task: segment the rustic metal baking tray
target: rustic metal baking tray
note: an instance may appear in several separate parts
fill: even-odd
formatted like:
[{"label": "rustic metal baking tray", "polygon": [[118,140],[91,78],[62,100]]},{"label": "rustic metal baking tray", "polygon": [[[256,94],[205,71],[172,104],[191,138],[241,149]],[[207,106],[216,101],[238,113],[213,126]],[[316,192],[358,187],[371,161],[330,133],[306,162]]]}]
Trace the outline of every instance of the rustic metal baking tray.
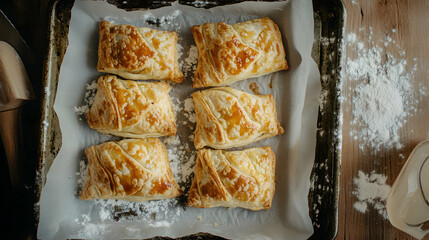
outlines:
[{"label": "rustic metal baking tray", "polygon": [[[310,214],[313,224],[314,232],[310,239],[332,239],[336,236],[338,219],[339,178],[341,157],[341,141],[342,125],[340,64],[342,49],[344,18],[344,8],[341,0],[313,0],[313,4],[315,24],[315,41],[313,47],[313,58],[319,66],[321,77],[322,89],[325,93],[323,112],[319,111],[318,121],[317,125],[318,129],[315,161],[311,175],[312,186],[308,195]],[[40,153],[38,166],[36,170],[35,213],[35,228],[38,228],[40,210],[38,204],[43,187],[46,182],[46,176],[61,146],[62,140],[58,119],[53,108],[58,83],[60,67],[68,44],[68,33],[71,16],[71,9],[74,1],[57,0],[52,3],[50,12],[49,41],[48,53],[45,59],[43,83],[41,114],[41,130],[39,146]],[[156,1],[127,1],[107,0],[114,5],[125,10],[156,8],[172,5],[172,0]],[[178,0],[182,4],[207,8],[241,2],[241,0],[208,1],[204,4],[200,1],[190,1]],[[177,239],[224,239],[224,238],[204,233],[195,234]],[[156,237],[155,239],[170,239],[172,238]]]}]

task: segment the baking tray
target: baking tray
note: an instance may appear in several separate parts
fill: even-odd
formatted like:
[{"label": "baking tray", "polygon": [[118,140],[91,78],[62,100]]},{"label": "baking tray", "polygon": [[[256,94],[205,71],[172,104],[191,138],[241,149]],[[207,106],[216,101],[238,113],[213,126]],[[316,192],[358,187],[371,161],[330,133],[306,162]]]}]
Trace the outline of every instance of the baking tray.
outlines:
[{"label": "baking tray", "polygon": [[[313,47],[312,55],[319,67],[321,78],[323,97],[317,123],[318,130],[315,161],[311,175],[311,182],[312,186],[308,195],[310,215],[313,223],[314,232],[310,239],[332,239],[336,236],[338,219],[339,173],[340,173],[341,153],[342,114],[340,66],[343,40],[344,10],[343,3],[339,0],[313,0],[315,41]],[[40,211],[38,203],[42,189],[45,184],[48,171],[61,147],[62,138],[58,119],[53,108],[58,83],[60,67],[68,44],[68,33],[71,16],[71,10],[74,1],[58,0],[53,2],[50,9],[49,44],[44,66],[41,113],[41,129],[40,133],[38,166],[36,170],[35,213],[35,223],[36,232],[38,227]],[[171,5],[172,1],[124,1],[108,0],[108,2],[128,11],[135,9],[151,9]],[[223,1],[187,1],[179,0],[180,4],[207,8],[241,2],[229,0]],[[196,234],[177,239],[224,239],[224,238],[204,233],[196,233]],[[155,239],[170,239],[172,238],[156,237]]]}]

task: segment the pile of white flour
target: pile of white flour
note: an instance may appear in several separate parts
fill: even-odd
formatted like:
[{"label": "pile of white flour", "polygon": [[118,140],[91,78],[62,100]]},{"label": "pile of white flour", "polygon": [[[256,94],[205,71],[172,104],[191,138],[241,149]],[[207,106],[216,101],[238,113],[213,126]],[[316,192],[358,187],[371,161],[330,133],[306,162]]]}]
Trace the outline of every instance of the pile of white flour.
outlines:
[{"label": "pile of white flour", "polygon": [[[418,90],[414,89],[412,83],[417,66],[416,59],[411,63],[407,62],[404,51],[399,51],[395,53],[386,52],[384,48],[377,46],[377,44],[372,38],[372,29],[370,28],[370,33],[368,42],[359,41],[355,33],[351,33],[346,36],[346,45],[356,49],[357,57],[353,59],[350,58],[346,59],[345,71],[351,82],[356,84],[352,98],[353,128],[349,134],[355,139],[359,141],[359,146],[361,150],[371,147],[374,152],[378,152],[381,148],[388,149],[395,148],[400,150],[403,146],[401,141],[399,132],[406,122],[408,118],[416,113],[416,106],[421,96],[426,94],[426,90],[422,88]],[[391,49],[399,49],[395,44],[390,37],[386,37],[380,44],[386,46],[392,45]],[[372,43],[376,46],[370,47],[364,47]]]}]

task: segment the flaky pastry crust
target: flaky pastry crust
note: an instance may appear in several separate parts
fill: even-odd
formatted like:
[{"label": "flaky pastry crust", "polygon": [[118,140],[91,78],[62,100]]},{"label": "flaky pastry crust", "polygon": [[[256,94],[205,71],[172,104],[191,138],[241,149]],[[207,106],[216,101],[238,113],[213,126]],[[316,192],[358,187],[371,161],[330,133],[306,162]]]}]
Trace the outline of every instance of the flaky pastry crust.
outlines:
[{"label": "flaky pastry crust", "polygon": [[181,195],[182,191],[175,181],[169,163],[167,151],[164,145],[156,138],[150,138],[148,139],[128,139],[117,142],[108,142],[87,148],[84,153],[88,161],[88,173],[82,190],[80,194],[80,199],[84,200],[99,199],[117,199],[133,201],[143,201],[159,199],[173,198]]},{"label": "flaky pastry crust", "polygon": [[275,155],[270,147],[263,147],[261,148],[253,148],[240,151],[226,151],[220,150],[202,149],[198,151],[194,178],[189,192],[188,205],[194,207],[202,208],[217,207],[221,206],[231,208],[239,207],[254,210],[270,209],[272,200],[275,190]]},{"label": "flaky pastry crust", "polygon": [[229,84],[240,80],[263,75],[281,70],[288,69],[284,48],[281,35],[277,25],[270,19],[266,17],[261,19],[255,19],[250,21],[229,25],[223,22],[217,23],[206,23],[201,25],[193,26],[191,30],[198,49],[198,63],[194,78],[193,87],[198,88],[212,86],[220,86]]},{"label": "flaky pastry crust", "polygon": [[118,25],[102,20],[99,24],[99,37],[98,60],[97,70],[100,72],[110,73],[119,75],[126,79],[143,80],[153,79],[154,80],[168,80],[175,83],[179,83],[183,81],[183,73],[179,70],[178,63],[178,59],[177,42],[178,38],[177,33],[170,31],[163,31],[142,27],[137,27],[129,25]]},{"label": "flaky pastry crust", "polygon": [[255,95],[234,89],[230,87],[218,87],[205,90],[199,91],[193,93],[193,98],[197,120],[194,141],[195,148],[198,149],[208,146],[217,149],[226,149],[241,146],[277,135],[282,134],[284,131],[277,119],[277,115],[275,101],[272,95]]},{"label": "flaky pastry crust", "polygon": [[86,116],[86,118],[90,127],[102,133],[115,135],[124,137],[141,138],[175,135],[177,130],[174,109],[169,95],[170,87],[166,82],[139,82],[128,80],[121,80],[113,75],[106,75],[99,78],[97,84],[97,91],[94,102]]}]

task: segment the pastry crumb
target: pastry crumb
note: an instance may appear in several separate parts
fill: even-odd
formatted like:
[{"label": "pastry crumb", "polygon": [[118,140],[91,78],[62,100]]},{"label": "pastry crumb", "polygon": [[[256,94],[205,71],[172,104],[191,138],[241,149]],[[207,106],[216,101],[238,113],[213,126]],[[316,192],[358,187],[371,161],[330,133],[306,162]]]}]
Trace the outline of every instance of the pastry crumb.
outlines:
[{"label": "pastry crumb", "polygon": [[272,88],[272,84],[273,78],[271,78],[269,84],[268,82],[268,86],[271,90]]},{"label": "pastry crumb", "polygon": [[260,94],[258,85],[256,84],[258,83],[253,82],[249,84],[249,88],[253,93],[258,95]]}]

